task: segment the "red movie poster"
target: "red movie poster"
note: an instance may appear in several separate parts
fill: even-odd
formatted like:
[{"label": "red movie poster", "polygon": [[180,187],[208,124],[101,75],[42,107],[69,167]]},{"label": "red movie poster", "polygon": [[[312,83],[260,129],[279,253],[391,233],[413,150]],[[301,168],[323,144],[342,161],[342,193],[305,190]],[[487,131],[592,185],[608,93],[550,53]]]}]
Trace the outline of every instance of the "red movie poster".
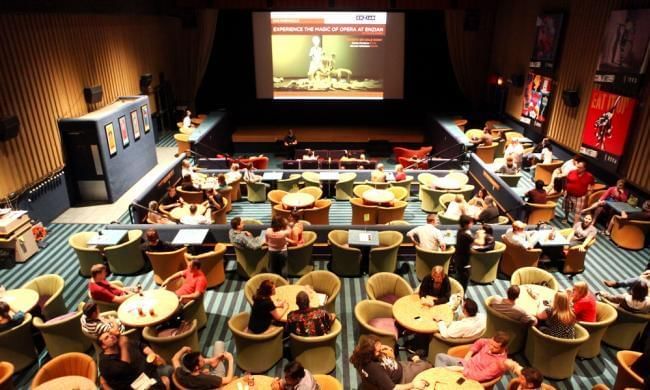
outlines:
[{"label": "red movie poster", "polygon": [[606,167],[615,169],[623,152],[637,100],[630,98],[598,90],[593,90],[591,96],[583,131],[581,152],[604,163]]}]

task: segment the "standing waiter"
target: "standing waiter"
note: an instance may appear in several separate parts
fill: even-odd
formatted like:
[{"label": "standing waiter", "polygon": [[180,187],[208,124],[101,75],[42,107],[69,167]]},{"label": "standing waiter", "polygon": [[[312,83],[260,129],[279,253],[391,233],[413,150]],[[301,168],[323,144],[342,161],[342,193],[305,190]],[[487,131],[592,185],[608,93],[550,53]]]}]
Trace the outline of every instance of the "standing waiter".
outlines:
[{"label": "standing waiter", "polygon": [[288,133],[284,138],[284,146],[286,150],[287,154],[287,159],[289,160],[293,160],[295,156],[295,152],[296,146],[298,142],[294,134],[292,129],[288,129]]},{"label": "standing waiter", "polygon": [[455,279],[460,282],[465,292],[466,292],[469,280],[470,268],[469,258],[471,249],[474,239],[470,230],[473,224],[473,219],[466,215],[461,215],[459,221],[460,228],[457,234],[457,236],[454,259],[455,271]]}]

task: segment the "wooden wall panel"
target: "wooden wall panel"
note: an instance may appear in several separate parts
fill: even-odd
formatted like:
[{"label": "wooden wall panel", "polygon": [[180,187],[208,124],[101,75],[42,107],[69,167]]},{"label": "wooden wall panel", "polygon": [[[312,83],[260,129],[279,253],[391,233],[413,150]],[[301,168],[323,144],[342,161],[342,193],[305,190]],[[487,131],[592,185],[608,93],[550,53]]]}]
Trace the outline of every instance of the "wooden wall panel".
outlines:
[{"label": "wooden wall panel", "polygon": [[[0,116],[18,115],[21,124],[19,136],[11,141],[0,143],[0,199],[63,167],[63,160],[57,124],[57,118],[78,116],[108,104],[121,95],[139,94],[139,75],[152,72],[155,81],[162,70],[172,82],[177,81],[176,51],[179,47],[180,21],[176,18],[153,16],[27,14],[2,14],[0,18],[0,112]],[[101,102],[88,107],[83,99],[83,87],[99,84],[103,86],[103,98]]]},{"label": "wooden wall panel", "polygon": [[[497,11],[491,66],[492,70],[507,76],[514,74],[526,74],[533,46],[535,34],[535,17],[545,11],[551,12],[564,11],[566,15],[563,40],[555,74],[555,93],[551,107],[547,133],[554,141],[576,152],[579,148],[589,99],[594,85],[593,78],[597,65],[604,28],[612,10],[628,7],[650,7],[650,1],[644,0],[629,1],[619,0],[538,0],[522,2],[517,0],[502,0]],[[631,130],[631,138],[619,170],[620,175],[647,192],[650,192],[650,160],[646,157],[650,149],[650,96],[647,92],[641,100],[638,114]],[[523,89],[510,87],[505,107],[506,114],[518,119],[521,112]],[[576,108],[565,107],[559,94],[565,89],[579,89],[581,104]]]}]

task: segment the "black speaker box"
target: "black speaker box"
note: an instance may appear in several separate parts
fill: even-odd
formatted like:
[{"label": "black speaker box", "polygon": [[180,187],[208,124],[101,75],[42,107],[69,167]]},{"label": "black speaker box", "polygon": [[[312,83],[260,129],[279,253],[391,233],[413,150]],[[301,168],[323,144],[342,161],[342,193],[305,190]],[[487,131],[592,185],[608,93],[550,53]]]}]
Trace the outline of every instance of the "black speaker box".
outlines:
[{"label": "black speaker box", "polygon": [[148,94],[148,89],[152,82],[153,78],[152,74],[144,74],[140,76],[140,89],[143,94]]},{"label": "black speaker box", "polygon": [[576,90],[564,90],[562,93],[562,97],[563,101],[566,106],[574,108],[579,106],[580,101],[578,93]]},{"label": "black speaker box", "polygon": [[84,97],[87,104],[92,104],[100,102],[102,100],[103,94],[102,86],[100,85],[95,85],[97,86],[88,87],[84,88]]},{"label": "black speaker box", "polygon": [[17,116],[12,116],[10,117],[0,118],[0,142],[4,142],[17,137],[19,129],[19,121]]}]

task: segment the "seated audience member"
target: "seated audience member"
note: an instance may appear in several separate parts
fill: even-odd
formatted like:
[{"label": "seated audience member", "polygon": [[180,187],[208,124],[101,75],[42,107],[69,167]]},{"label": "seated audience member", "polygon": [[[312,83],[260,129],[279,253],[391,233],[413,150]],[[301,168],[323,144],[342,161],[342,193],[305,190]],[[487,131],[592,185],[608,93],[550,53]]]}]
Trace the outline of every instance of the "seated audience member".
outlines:
[{"label": "seated audience member", "polygon": [[472,249],[479,252],[486,252],[494,250],[495,246],[495,239],[493,235],[493,230],[491,226],[484,223],[481,228],[477,230]]},{"label": "seated audience member", "polygon": [[335,314],[332,314],[321,308],[314,308],[310,307],[310,300],[309,296],[306,292],[302,291],[296,295],[296,303],[298,310],[289,312],[287,318],[287,327],[288,331],[299,336],[320,336],[328,334],[335,320]]},{"label": "seated audience member", "polygon": [[210,358],[206,358],[199,352],[193,352],[189,346],[184,346],[173,356],[172,361],[174,370],[173,374],[177,382],[185,388],[194,390],[213,389],[220,388],[232,382],[234,378],[233,374],[234,370],[234,359],[232,354],[228,352],[219,353]]},{"label": "seated audience member", "polygon": [[498,207],[497,207],[493,197],[487,195],[484,201],[484,206],[477,217],[477,221],[480,222],[489,224],[494,223],[499,223],[499,218],[500,213]]},{"label": "seated audience member", "polygon": [[417,355],[413,356],[412,361],[397,361],[393,349],[388,346],[382,345],[378,337],[374,335],[362,335],[350,358],[350,362],[355,368],[361,378],[361,388],[370,388],[380,390],[395,390],[424,389],[428,383],[421,381],[414,381],[414,378],[421,372],[432,367],[428,362],[420,359]]},{"label": "seated audience member", "polygon": [[555,387],[548,385],[544,384],[543,381],[544,378],[542,374],[538,369],[531,367],[527,367],[523,368],[515,362],[515,367],[512,372],[518,376],[512,383],[516,386],[515,389],[518,390],[525,390],[529,389],[536,390],[554,390]]},{"label": "seated audience member", "polygon": [[148,205],[149,210],[147,214],[146,221],[153,224],[175,224],[175,222],[171,220],[161,213],[161,209],[157,201],[150,201]]},{"label": "seated audience member", "polygon": [[90,297],[97,301],[110,302],[120,304],[126,300],[129,296],[130,291],[128,289],[119,287],[111,284],[106,278],[107,274],[107,269],[105,265],[101,264],[96,264],[91,267],[91,278],[89,284]]},{"label": "seated audience member", "polygon": [[597,235],[597,230],[594,225],[594,221],[589,213],[583,216],[582,221],[578,221],[574,224],[572,233],[567,237],[567,241],[569,242],[569,246],[574,246],[578,245],[580,251],[585,251],[587,246]]},{"label": "seated audience member", "polygon": [[396,164],[395,167],[394,180],[397,181],[401,181],[406,180],[407,176],[404,170],[404,167],[400,164]]},{"label": "seated audience member", "polygon": [[240,170],[240,167],[238,163],[232,163],[230,167],[230,171],[226,173],[225,174],[227,181],[234,182],[242,178],[242,174]]},{"label": "seated audience member", "polygon": [[160,287],[164,288],[173,281],[179,278],[183,278],[182,285],[174,291],[183,304],[193,300],[201,298],[207,289],[207,279],[204,273],[201,269],[201,264],[200,260],[195,259],[187,263],[187,266],[185,270],[176,272],[165,280]]},{"label": "seated audience member", "polygon": [[469,140],[473,143],[478,146],[478,145],[487,146],[491,146],[493,143],[493,137],[491,134],[491,129],[486,126],[483,130],[483,134],[479,137],[474,137],[476,138]]},{"label": "seated audience member", "polygon": [[304,230],[304,225],[301,221],[300,215],[297,210],[293,210],[290,214],[288,222],[288,226],[291,230],[289,246],[298,246],[304,244],[303,232]]},{"label": "seated audience member", "polygon": [[584,281],[580,281],[575,283],[570,291],[572,307],[577,322],[596,322],[597,318],[596,301],[595,297],[589,290],[587,283]]},{"label": "seated audience member", "polygon": [[650,298],[648,295],[648,284],[642,281],[637,281],[632,286],[628,292],[623,294],[610,294],[606,292],[601,292],[599,293],[601,297],[617,305],[624,310],[634,313],[650,313]]},{"label": "seated audience member", "polygon": [[306,154],[302,156],[302,160],[318,160],[318,156],[316,155],[314,150],[308,149],[305,150]]},{"label": "seated audience member", "polygon": [[386,175],[384,171],[384,165],[380,163],[376,165],[376,169],[371,172],[371,177],[370,181],[372,182],[381,183],[386,182]]},{"label": "seated audience member", "polygon": [[462,305],[462,312],[463,316],[460,320],[454,321],[448,325],[443,321],[438,321],[439,332],[442,337],[447,338],[464,338],[473,337],[483,333],[486,327],[486,318],[484,314],[478,312],[478,306],[476,302],[469,298],[465,298]]},{"label": "seated audience member", "polygon": [[[243,175],[242,177],[244,182],[249,183],[261,183],[263,179],[261,175],[258,175],[253,172],[255,168],[251,167],[252,168],[244,168],[243,171]],[[263,184],[267,185],[266,183]]]},{"label": "seated audience member", "polygon": [[3,332],[23,323],[25,314],[21,311],[14,312],[11,308],[9,304],[3,301],[0,301],[0,332]]},{"label": "seated audience member", "polygon": [[166,196],[162,200],[159,208],[164,211],[169,211],[177,207],[181,206],[185,203],[183,199],[177,191],[175,186],[168,186]]},{"label": "seated audience member", "polygon": [[155,252],[169,252],[178,249],[178,247],[168,243],[161,240],[156,230],[152,229],[148,229],[145,234],[145,241],[141,247],[142,251]]},{"label": "seated audience member", "polygon": [[543,321],[538,327],[544,333],[554,337],[569,339],[575,338],[575,331],[576,317],[570,306],[568,294],[562,290],[555,293],[552,306],[547,306],[546,301],[537,315],[538,320]]},{"label": "seated audience member", "polygon": [[456,194],[454,200],[449,203],[446,210],[444,214],[446,218],[455,219],[459,219],[461,215],[467,215],[467,205],[462,194]]},{"label": "seated audience member", "polygon": [[572,159],[565,161],[560,167],[555,169],[552,173],[551,179],[549,184],[546,189],[549,194],[560,192],[564,190],[566,178],[569,173],[577,168],[578,163],[583,161],[583,158],[579,155],[574,155]]},{"label": "seated audience member", "polygon": [[623,281],[603,280],[603,282],[606,286],[614,288],[623,288],[621,287],[629,288],[633,286],[637,282],[642,282],[646,284],[646,285],[650,285],[650,262],[645,270],[644,270],[639,277],[634,277],[622,280]]},{"label": "seated audience member", "polygon": [[481,187],[475,194],[468,202],[469,205],[478,207],[482,208],[485,206],[484,202],[486,197],[489,195],[486,189]]},{"label": "seated audience member", "polygon": [[445,367],[457,371],[461,371],[464,377],[470,379],[480,382],[486,382],[494,379],[504,374],[507,369],[513,366],[512,361],[509,361],[507,355],[507,346],[510,340],[509,335],[505,332],[498,331],[491,339],[485,338],[480,339],[474,342],[468,354],[463,358],[454,357],[447,354],[440,353],[435,356],[435,367]]},{"label": "seated audience member", "polygon": [[196,176],[195,169],[196,168],[191,165],[191,163],[189,159],[184,159],[181,164],[182,169],[181,172],[181,177],[185,177],[187,175],[191,176],[193,180]]},{"label": "seated audience member", "polygon": [[490,307],[499,313],[506,316],[511,319],[527,325],[535,325],[537,321],[536,317],[529,314],[522,308],[516,304],[516,300],[519,298],[520,292],[520,287],[516,285],[512,285],[507,289],[507,298],[498,297],[492,300],[490,304]]},{"label": "seated audience member", "polygon": [[205,193],[206,201],[203,202],[204,207],[209,208],[213,211],[221,210],[225,205],[224,201],[223,196],[219,193],[213,188],[209,188]]},{"label": "seated audience member", "polygon": [[340,158],[339,161],[349,161],[353,159],[350,155],[349,151],[347,150],[343,150],[343,154]]},{"label": "seated audience member", "polygon": [[284,367],[284,378],[282,379],[276,377],[271,385],[271,390],[319,390],[320,387],[310,372],[306,369],[297,361],[292,361]]},{"label": "seated audience member", "polygon": [[563,202],[563,206],[565,214],[563,221],[565,223],[570,219],[571,211],[573,211],[579,216],[583,209],[589,195],[595,182],[593,175],[587,171],[586,164],[583,160],[577,164],[577,168],[569,173],[566,177],[565,192],[565,197]]},{"label": "seated audience member", "polygon": [[626,183],[624,179],[618,179],[615,186],[610,187],[599,197],[598,201],[589,207],[582,210],[581,209],[581,213],[590,213],[593,209],[593,217],[594,221],[597,221],[599,216],[604,210],[605,205],[607,201],[618,202],[627,202],[629,193],[625,187]]},{"label": "seated audience member", "polygon": [[231,228],[229,231],[229,238],[231,243],[240,247],[254,250],[262,247],[264,243],[264,239],[261,237],[257,237],[253,236],[250,232],[244,230],[245,226],[243,220],[239,217],[233,217],[230,222]]},{"label": "seated audience member", "polygon": [[286,276],[286,266],[288,259],[288,254],[287,250],[289,245],[295,245],[295,242],[290,238],[293,230],[288,227],[286,219],[281,216],[277,215],[271,219],[271,226],[265,232],[265,241],[268,247],[269,255],[269,271],[276,274]]},{"label": "seated audience member", "polygon": [[451,296],[451,287],[448,275],[446,275],[442,266],[434,266],[431,271],[431,274],[424,277],[419,289],[419,294],[420,298],[432,299],[432,300],[435,305],[447,303]]},{"label": "seated audience member", "polygon": [[526,224],[520,221],[514,221],[511,228],[507,230],[504,236],[511,242],[519,245],[527,249],[534,247],[536,243],[526,231]]},{"label": "seated audience member", "polygon": [[210,214],[210,209],[207,207],[203,214],[198,213],[198,206],[195,204],[191,204],[189,208],[190,214],[182,216],[180,220],[181,223],[187,225],[197,225],[210,224],[211,220],[209,216]]},{"label": "seated audience member", "polygon": [[446,246],[444,242],[444,238],[440,230],[435,227],[438,223],[437,215],[434,213],[427,215],[427,223],[424,225],[416,227],[407,232],[407,236],[422,249],[431,251],[446,250]]},{"label": "seated audience member", "polygon": [[504,151],[504,157],[509,158],[507,157],[512,157],[516,166],[521,167],[522,166],[523,154],[524,150],[518,138],[514,138]]},{"label": "seated audience member", "polygon": [[[647,200],[642,203],[640,212],[636,212],[628,213],[624,211],[621,214],[619,218],[620,223],[623,224],[630,220],[646,221],[650,221],[650,200]],[[612,218],[609,223],[607,228],[606,235],[610,235],[612,230],[613,226],[614,219]]]},{"label": "seated audience member", "polygon": [[221,173],[217,175],[217,187],[214,188],[218,191],[220,191],[226,189],[228,186],[227,182],[226,177],[223,173]]},{"label": "seated audience member", "polygon": [[[111,389],[120,390],[131,389],[131,384],[143,373],[149,377],[156,380],[156,384],[152,385],[149,389],[169,389],[170,383],[169,378],[173,371],[172,367],[166,364],[166,362],[149,347],[144,345],[135,345],[131,343],[127,336],[111,331],[100,334],[98,341],[102,351],[99,356],[99,368],[103,380]],[[147,358],[151,354],[159,365],[147,363]]]},{"label": "seated audience member", "polygon": [[512,175],[519,173],[519,166],[514,162],[514,158],[512,156],[508,156],[507,158],[506,156],[506,163],[502,165],[494,171],[496,172],[494,173]]},{"label": "seated audience member", "polygon": [[102,333],[111,332],[123,333],[125,329],[118,318],[114,317],[100,316],[99,310],[97,306],[94,302],[90,301],[84,304],[83,309],[83,313],[80,320],[82,332],[90,337],[97,339]]},{"label": "seated audience member", "polygon": [[266,332],[271,325],[273,320],[280,321],[289,308],[287,301],[281,301],[278,307],[271,298],[275,292],[275,283],[271,280],[264,280],[258,288],[253,298],[253,303],[248,326],[248,330],[252,333],[259,334]]},{"label": "seated audience member", "polygon": [[191,191],[196,192],[200,191],[200,189],[194,185],[193,181],[192,180],[192,176],[188,174],[182,177],[181,185],[181,189],[184,191]]},{"label": "seated audience member", "polygon": [[[539,161],[545,161],[544,158],[546,157],[543,152],[543,149],[552,150],[552,147],[549,138],[543,138],[541,142],[534,145],[532,152],[524,155],[522,161],[522,167],[525,168],[535,164]],[[551,153],[551,160],[552,158],[552,151]]]},{"label": "seated audience member", "polygon": [[531,189],[524,195],[529,203],[540,204],[544,204],[547,202],[547,198],[548,194],[544,188],[544,182],[541,180],[536,180],[535,183],[535,188]]},{"label": "seated audience member", "polygon": [[[183,128],[189,129],[192,127],[193,127],[191,120],[191,112],[190,110],[186,110],[186,114],[184,118],[183,119]],[[184,160],[184,162],[186,161],[190,162],[188,160]]]}]

